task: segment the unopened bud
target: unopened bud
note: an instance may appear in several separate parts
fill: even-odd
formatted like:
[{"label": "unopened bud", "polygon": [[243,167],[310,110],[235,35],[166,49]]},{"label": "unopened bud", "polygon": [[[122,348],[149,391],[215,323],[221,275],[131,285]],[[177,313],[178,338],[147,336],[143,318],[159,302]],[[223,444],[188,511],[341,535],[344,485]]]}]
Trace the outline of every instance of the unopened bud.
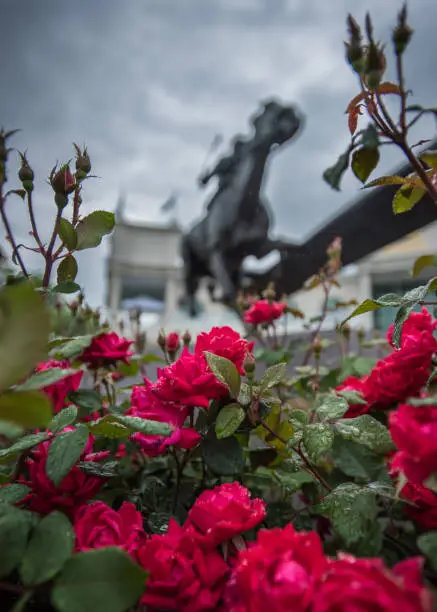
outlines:
[{"label": "unopened bud", "polygon": [[175,332],[172,332],[167,335],[165,345],[166,350],[170,353],[176,353],[180,348],[180,343],[179,334]]},{"label": "unopened bud", "polygon": [[262,294],[264,298],[268,300],[269,302],[273,302],[275,300],[276,294],[273,283],[270,283]]},{"label": "unopened bud", "polygon": [[256,366],[256,362],[254,358],[251,354],[247,354],[245,358],[243,363],[243,367],[247,376],[250,378],[253,373],[254,373]]},{"label": "unopened bud", "polygon": [[24,180],[22,183],[24,189],[29,193],[31,193],[32,192],[34,188],[34,184],[32,180]]},{"label": "unopened bud", "polygon": [[317,360],[320,356],[323,348],[323,346],[322,340],[319,335],[317,335],[314,339],[312,345],[313,351],[316,358]]},{"label": "unopened bud", "polygon": [[23,187],[25,182],[31,182],[33,187],[34,173],[27,160],[25,154],[20,154],[21,158],[21,166],[18,173],[19,180],[23,183]]},{"label": "unopened bud", "polygon": [[52,171],[50,178],[50,182],[55,193],[58,194],[67,195],[73,192],[75,188],[75,181],[73,176],[67,163],[58,170],[56,170],[56,166]]},{"label": "unopened bud", "polygon": [[166,338],[165,333],[161,330],[158,335],[157,339],[157,343],[161,350],[165,351],[166,347]]},{"label": "unopened bud", "polygon": [[407,7],[405,3],[398,15],[398,23],[395,29],[394,29],[392,38],[395,49],[396,55],[402,55],[409,43],[413,33],[413,31],[407,23]]},{"label": "unopened bud", "polygon": [[340,331],[343,336],[346,340],[349,340],[351,335],[351,329],[350,327],[347,323],[340,327]]},{"label": "unopened bud", "polygon": [[76,171],[79,173],[83,173],[83,178],[90,172],[91,168],[91,162],[85,147],[82,153],[77,145],[74,145],[76,152]]},{"label": "unopened bud", "polygon": [[189,347],[190,343],[191,343],[192,337],[189,331],[187,329],[182,336],[182,341],[185,347]]},{"label": "unopened bud", "polygon": [[61,210],[67,206],[68,202],[68,198],[66,195],[59,193],[55,193],[54,199],[55,199],[56,206]]},{"label": "unopened bud", "polygon": [[365,71],[366,83],[370,89],[376,89],[379,85],[384,74],[386,66],[386,62],[384,54],[381,49],[379,49],[375,43],[371,43],[368,48],[366,59]]},{"label": "unopened bud", "polygon": [[349,42],[345,43],[347,60],[355,71],[360,74],[363,72],[365,63],[364,56],[364,51],[362,45],[362,39],[360,27],[351,15],[348,15],[347,21],[350,38],[349,37]]},{"label": "unopened bud", "polygon": [[144,352],[146,344],[146,336],[145,332],[138,332],[135,337],[135,344],[137,353],[141,354]]}]

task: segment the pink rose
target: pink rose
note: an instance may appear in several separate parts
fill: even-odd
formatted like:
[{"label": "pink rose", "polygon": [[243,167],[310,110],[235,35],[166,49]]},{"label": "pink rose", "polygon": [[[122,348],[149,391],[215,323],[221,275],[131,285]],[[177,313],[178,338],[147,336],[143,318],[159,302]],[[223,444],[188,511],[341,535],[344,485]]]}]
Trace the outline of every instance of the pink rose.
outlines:
[{"label": "pink rose", "polygon": [[240,553],[225,592],[225,611],[230,612],[309,612],[318,587],[318,582],[326,569],[328,563],[324,555],[320,539],[315,532],[296,532],[291,524],[282,529],[261,530],[258,535],[257,542],[247,550]]},{"label": "pink rose", "polygon": [[409,559],[397,565],[391,570],[386,567],[381,559],[358,559],[350,555],[339,553],[338,559],[330,563],[328,570],[320,581],[315,591],[311,612],[432,612],[432,595],[423,585],[421,574],[422,559]]},{"label": "pink rose", "polygon": [[244,318],[245,322],[253,325],[268,324],[281,317],[283,314],[287,304],[278,302],[270,301],[266,299],[255,302],[245,313]]},{"label": "pink rose", "polygon": [[227,359],[235,364],[240,374],[244,374],[243,363],[247,355],[251,355],[254,344],[253,342],[248,342],[244,339],[238,333],[228,326],[222,327],[213,327],[209,333],[202,332],[197,338],[194,353],[204,358],[204,353],[209,352]]},{"label": "pink rose", "polygon": [[118,511],[114,510],[101,501],[97,501],[81,507],[75,515],[74,524],[74,529],[76,536],[76,551],[82,551],[113,546],[119,547],[134,556],[137,548],[144,543],[147,537],[144,531],[141,513],[136,510],[134,504],[125,502]]},{"label": "pink rose", "polygon": [[249,491],[239,483],[235,482],[218,486],[211,490],[203,491],[194,504],[189,512],[184,527],[193,527],[198,534],[198,538],[202,545],[214,548],[220,544],[255,527],[264,520],[266,513],[266,504],[260,499],[251,499]]},{"label": "pink rose", "polygon": [[[55,383],[46,386],[42,390],[51,400],[53,405],[53,409],[56,414],[58,412],[65,407],[68,394],[73,391],[77,391],[80,385],[83,374],[83,370],[62,379]],[[58,369],[70,369],[71,366],[68,360],[59,361],[51,359],[43,363],[38,364],[36,368],[36,373],[46,371],[57,368]]]},{"label": "pink rose", "polygon": [[114,332],[109,333],[103,333],[93,339],[90,345],[83,352],[79,359],[86,364],[91,369],[96,369],[109,366],[114,365],[119,361],[129,365],[129,357],[133,355],[133,352],[129,350],[130,346],[134,342],[120,337]]},{"label": "pink rose", "polygon": [[230,569],[220,553],[214,549],[206,549],[200,546],[193,532],[189,529],[184,529],[171,519],[166,535],[152,535],[136,553],[140,564],[148,573],[147,586],[140,602],[147,607],[148,612],[204,612],[216,610]]}]

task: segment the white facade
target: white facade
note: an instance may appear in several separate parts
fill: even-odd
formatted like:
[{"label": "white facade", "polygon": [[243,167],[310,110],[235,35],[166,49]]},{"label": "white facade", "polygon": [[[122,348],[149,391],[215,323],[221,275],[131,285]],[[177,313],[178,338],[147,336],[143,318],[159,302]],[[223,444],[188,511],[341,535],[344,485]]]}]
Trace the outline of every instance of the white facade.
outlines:
[{"label": "white facade", "polygon": [[[183,294],[182,263],[179,251],[180,247],[181,231],[177,225],[159,226],[132,224],[120,219],[113,234],[111,253],[108,263],[108,294],[107,303],[114,322],[128,312],[123,306],[123,299],[151,298],[151,308],[143,308],[142,325],[153,334],[161,328],[183,332],[188,327],[193,335],[217,325],[228,324],[242,332],[242,325],[236,316],[222,306],[210,303],[206,290],[201,288],[199,298],[204,308],[203,314],[191,320],[177,305]],[[437,227],[436,223],[372,254],[359,262],[343,269],[340,276],[341,287],[332,292],[332,299],[344,302],[354,299],[360,302],[370,297],[377,297],[385,292],[401,293],[421,283],[420,279],[412,279],[411,272],[414,262],[421,255],[434,253],[437,245]],[[301,291],[292,296],[292,303],[310,318],[320,314],[324,296],[320,287],[309,291]],[[351,325],[369,330],[378,327],[385,329],[394,317],[392,312],[383,309],[374,313],[368,313],[352,320]],[[343,310],[328,315],[324,328],[331,329],[347,315],[348,311]],[[293,319],[286,324],[290,333],[303,331],[302,321]],[[429,277],[432,270],[427,269],[421,277]]]}]

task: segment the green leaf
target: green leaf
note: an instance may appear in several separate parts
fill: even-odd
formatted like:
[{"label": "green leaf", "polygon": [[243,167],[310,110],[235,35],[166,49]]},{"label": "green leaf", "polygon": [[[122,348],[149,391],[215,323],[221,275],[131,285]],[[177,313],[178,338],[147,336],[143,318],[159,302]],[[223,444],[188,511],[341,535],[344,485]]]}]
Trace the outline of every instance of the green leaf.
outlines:
[{"label": "green leaf", "polygon": [[429,560],[434,570],[437,571],[437,531],[431,531],[418,536],[417,543],[418,547],[421,551]]},{"label": "green leaf", "polygon": [[73,424],[76,420],[78,416],[78,410],[76,406],[70,405],[65,408],[55,415],[52,420],[48,426],[48,430],[54,433],[57,433],[61,431],[66,427]]},{"label": "green leaf", "polygon": [[360,305],[356,307],[353,311],[341,324],[341,326],[344,326],[346,322],[355,317],[379,309],[383,306],[375,300],[367,299],[360,304]]},{"label": "green leaf", "polygon": [[286,363],[282,362],[282,363],[277,364],[270,367],[266,370],[259,384],[260,388],[260,395],[264,391],[272,388],[282,383],[286,375]]},{"label": "green leaf", "polygon": [[140,566],[133,562],[129,555],[118,548],[104,548],[87,552],[79,552],[68,561],[60,575],[55,581],[51,595],[52,603],[58,612],[125,612],[135,606],[145,589],[146,572]]},{"label": "green leaf", "polygon": [[334,441],[334,433],[331,426],[323,423],[315,423],[307,425],[303,434],[303,441],[306,452],[310,460],[316,463],[330,450]]},{"label": "green leaf", "polygon": [[371,149],[375,149],[380,145],[379,137],[378,133],[373,123],[369,123],[367,127],[362,134],[362,138],[361,142],[363,147]]},{"label": "green leaf", "polygon": [[19,510],[11,507],[8,512],[0,516],[0,578],[7,576],[17,567],[25,551],[31,526],[31,522],[25,511]]},{"label": "green leaf", "polygon": [[322,421],[334,420],[342,417],[347,412],[349,405],[346,399],[342,397],[335,395],[329,394],[321,397],[320,402],[316,408],[316,412],[319,417]]},{"label": "green leaf", "polygon": [[351,477],[368,481],[378,478],[384,465],[384,458],[375,454],[367,448],[355,442],[336,436],[333,445],[331,455],[335,465],[346,475]]},{"label": "green leaf", "polygon": [[80,469],[87,474],[103,478],[110,478],[115,476],[118,472],[118,468],[119,462],[117,461],[96,462],[92,461],[85,462],[80,462],[77,464]]},{"label": "green leaf", "polygon": [[363,148],[358,149],[353,153],[351,167],[354,174],[362,183],[365,183],[367,179],[376,167],[380,157],[378,148],[367,148],[363,147]]},{"label": "green leaf", "polygon": [[68,281],[74,281],[77,275],[78,271],[78,265],[76,260],[73,255],[67,255],[62,260],[58,266],[57,275],[57,282],[60,284],[64,283]]},{"label": "green leaf", "polygon": [[245,464],[245,457],[238,441],[234,436],[223,439],[218,439],[211,436],[206,436],[201,443],[201,451],[206,464],[213,474],[224,476],[235,476],[239,474],[244,470]]},{"label": "green leaf", "polygon": [[16,391],[12,392],[7,392],[0,395],[0,420],[4,420],[21,426],[28,429],[42,427],[46,427],[52,417],[52,408],[50,400],[44,393],[37,391]]},{"label": "green leaf", "polygon": [[226,386],[234,398],[238,398],[241,380],[240,375],[234,363],[222,357],[209,352],[205,351],[204,355],[211,370],[218,380]]},{"label": "green leaf", "polygon": [[229,437],[234,434],[245,418],[245,411],[238,403],[232,403],[223,407],[218,414],[215,425],[215,431],[218,439]]},{"label": "green leaf", "polygon": [[133,432],[139,432],[147,435],[168,436],[171,434],[172,430],[170,426],[166,423],[144,419],[140,417],[113,415],[116,420]]},{"label": "green leaf", "polygon": [[1,315],[0,334],[1,339],[0,348],[0,392],[26,377],[38,362],[45,359],[47,344],[51,326],[49,313],[42,298],[26,280],[15,285],[7,286],[0,291],[0,311]]},{"label": "green leaf", "polygon": [[345,389],[343,390],[337,391],[337,394],[342,397],[347,401],[348,405],[366,405],[367,402],[362,393],[355,391]]},{"label": "green leaf", "polygon": [[315,508],[317,512],[327,517],[331,520],[334,529],[343,540],[347,547],[365,538],[371,530],[378,513],[378,508],[375,495],[372,491],[358,486],[352,483],[345,483],[340,485],[326,496]]},{"label": "green leaf", "polygon": [[395,447],[388,430],[384,425],[374,418],[367,414],[353,418],[339,420],[334,426],[337,433],[346,439],[354,441],[368,448],[378,454],[385,454],[395,449]]},{"label": "green leaf", "polygon": [[113,213],[105,211],[94,211],[79,222],[76,228],[77,238],[77,250],[82,250],[99,246],[104,236],[111,233],[115,225],[115,217]]},{"label": "green leaf", "polygon": [[77,292],[81,290],[81,287],[75,282],[71,280],[67,280],[57,284],[53,289],[54,292],[68,294]]},{"label": "green leaf", "polygon": [[90,334],[91,335],[78,336],[74,338],[66,340],[61,346],[57,347],[56,357],[60,359],[67,359],[71,360],[77,357],[90,345],[92,341],[94,336]]},{"label": "green leaf", "polygon": [[340,183],[343,175],[348,168],[349,164],[350,151],[349,150],[339,156],[335,165],[327,169],[323,174],[323,178],[334,190],[340,191]]},{"label": "green leaf", "polygon": [[419,158],[426,163],[429,167],[433,169],[437,169],[437,151],[435,150],[429,150],[424,152],[419,155]]},{"label": "green leaf", "polygon": [[81,390],[70,392],[67,398],[76,405],[79,409],[79,418],[82,418],[94,412],[99,411],[102,407],[102,400],[100,396],[96,391],[83,389],[85,390]]},{"label": "green leaf", "polygon": [[0,460],[8,460],[18,454],[26,450],[30,449],[44,441],[48,439],[48,435],[45,433],[39,433],[35,434],[31,434],[20,439],[15,443],[9,447],[5,449],[0,449]]},{"label": "green leaf", "polygon": [[59,486],[61,482],[79,460],[83,452],[89,437],[88,429],[84,426],[80,425],[72,431],[65,432],[60,434],[51,442],[47,458],[46,467],[46,474],[51,479],[55,486]]},{"label": "green leaf", "polygon": [[36,390],[41,389],[47,386],[58,382],[72,375],[77,374],[78,370],[70,369],[53,368],[38,372],[30,377],[23,383],[15,387],[15,391]]},{"label": "green leaf", "polygon": [[378,186],[395,185],[401,185],[408,184],[411,182],[409,179],[395,175],[391,176],[387,176],[378,178],[363,186],[363,188],[370,188]]},{"label": "green leaf", "polygon": [[72,224],[65,218],[61,218],[58,229],[58,235],[69,251],[73,251],[77,245],[77,234]]},{"label": "green leaf", "polygon": [[112,415],[107,415],[100,419],[87,423],[89,429],[93,435],[100,435],[112,439],[127,437],[132,433],[132,429],[127,427],[118,421],[116,417]]},{"label": "green leaf", "polygon": [[31,489],[26,485],[18,483],[13,483],[0,487],[0,503],[15,504],[22,500],[30,493]]},{"label": "green leaf", "polygon": [[418,258],[414,263],[412,273],[412,277],[417,277],[422,271],[424,269],[428,267],[437,267],[437,255],[423,255]]},{"label": "green leaf", "polygon": [[406,212],[410,210],[422,199],[426,192],[425,188],[415,187],[409,184],[404,184],[396,192],[393,198],[392,204],[394,213],[398,214]]},{"label": "green leaf", "polygon": [[38,585],[53,579],[61,570],[73,552],[75,540],[74,530],[68,518],[62,513],[56,511],[42,518],[34,530],[20,565],[20,576],[25,586]]},{"label": "green leaf", "polygon": [[414,309],[416,305],[412,304],[410,305],[402,306],[398,311],[395,318],[394,327],[392,335],[392,342],[396,348],[400,348],[401,337],[403,324],[408,318],[411,313]]}]

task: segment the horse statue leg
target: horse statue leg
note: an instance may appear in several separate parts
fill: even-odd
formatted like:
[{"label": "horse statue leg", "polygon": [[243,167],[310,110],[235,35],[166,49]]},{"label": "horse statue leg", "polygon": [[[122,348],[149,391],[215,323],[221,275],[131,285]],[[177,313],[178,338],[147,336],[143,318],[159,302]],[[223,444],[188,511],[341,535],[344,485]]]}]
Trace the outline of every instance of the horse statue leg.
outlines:
[{"label": "horse statue leg", "polygon": [[184,274],[185,296],[185,300],[190,317],[194,317],[198,314],[197,310],[195,297],[198,289],[200,276],[196,267],[196,259],[194,254],[187,239],[185,237],[182,242],[182,255],[184,263]]},{"label": "horse statue leg", "polygon": [[233,303],[236,298],[236,287],[233,282],[229,272],[222,252],[218,250],[215,250],[210,257],[209,264],[210,269],[214,277],[221,287],[223,292],[222,301],[226,303]]}]

